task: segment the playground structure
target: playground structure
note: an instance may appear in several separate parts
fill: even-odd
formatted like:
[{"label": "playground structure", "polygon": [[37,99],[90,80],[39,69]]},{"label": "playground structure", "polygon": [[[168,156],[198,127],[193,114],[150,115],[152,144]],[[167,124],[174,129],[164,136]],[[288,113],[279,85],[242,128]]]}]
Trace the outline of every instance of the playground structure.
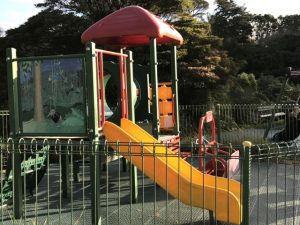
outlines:
[{"label": "playground structure", "polygon": [[[212,111],[208,111],[204,116],[199,119],[199,128],[198,135],[199,153],[205,156],[199,158],[199,170],[207,174],[224,177],[232,177],[238,172],[239,166],[239,151],[231,148],[225,147],[216,141],[216,126]],[[205,122],[211,124],[211,140],[209,141],[205,139],[203,134]],[[205,157],[209,157],[209,160],[205,160]]]},{"label": "playground structure", "polygon": [[[86,46],[86,53],[76,55],[17,58],[15,49],[8,49],[7,56],[9,80],[11,123],[12,138],[43,138],[54,139],[58,137],[66,139],[72,138],[85,139],[94,142],[108,141],[113,149],[117,150],[135,166],[141,169],[143,160],[140,156],[126,157],[128,146],[118,148],[113,144],[117,142],[148,143],[157,144],[158,148],[150,147],[144,147],[144,154],[154,154],[144,166],[143,172],[174,197],[186,204],[207,209],[215,213],[216,220],[240,224],[242,220],[241,187],[240,183],[234,180],[204,174],[196,168],[192,167],[192,174],[190,164],[176,155],[180,153],[180,149],[158,147],[162,143],[179,147],[178,90],[177,79],[176,46],[183,43],[182,37],[174,28],[143,8],[135,6],[131,6],[122,9],[100,20],[85,31],[82,36],[82,41]],[[22,176],[30,172],[25,163],[21,165],[21,153],[15,152],[13,158],[14,166],[14,175],[9,177],[14,180],[9,185],[14,185],[14,189],[17,194],[14,200],[14,216],[19,219],[22,214]],[[134,86],[134,77],[138,81],[139,74],[135,75],[132,52],[123,48],[143,45],[150,45],[150,79],[145,73],[141,82]],[[158,85],[157,56],[157,44],[171,44],[171,61],[172,75],[171,82]],[[111,76],[118,81],[119,97],[117,108],[114,112],[108,112],[105,100],[105,72],[110,71]],[[134,105],[138,87],[143,112],[148,112],[151,105],[151,135],[145,131],[142,127],[135,124],[135,113],[143,114]],[[90,157],[92,177],[99,177],[99,158],[93,153]],[[99,196],[97,188],[99,180],[95,178],[92,182],[92,205],[99,205]],[[114,52],[100,49],[96,49],[96,45],[118,47],[121,52]],[[106,54],[118,58],[119,64],[104,63]],[[41,158],[39,168],[43,167],[47,160],[42,153],[49,150],[46,145],[41,148]],[[99,213],[96,209],[92,214],[92,224],[98,224]],[[174,155],[166,163],[166,158],[155,154]],[[140,151],[140,147],[133,146],[130,151],[135,152]],[[161,171],[155,177],[153,171]],[[151,79],[151,88],[147,81]],[[96,147],[95,152],[102,151]],[[66,156],[65,163],[69,162]]]}]

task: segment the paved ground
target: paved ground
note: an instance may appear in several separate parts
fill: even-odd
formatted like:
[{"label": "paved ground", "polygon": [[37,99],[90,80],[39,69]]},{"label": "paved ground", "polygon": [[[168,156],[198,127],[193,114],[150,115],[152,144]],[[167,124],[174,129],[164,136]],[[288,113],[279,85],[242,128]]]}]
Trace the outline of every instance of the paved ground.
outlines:
[{"label": "paved ground", "polygon": [[[107,172],[103,172],[100,188],[101,194],[101,206],[102,224],[106,224],[110,225],[117,224],[199,224],[209,224],[208,214],[207,210],[186,206],[170,196],[146,177],[139,173],[138,177],[139,189],[139,198],[136,204],[131,203],[129,179],[128,172],[119,172],[123,165],[118,160],[109,164]],[[250,209],[251,215],[251,224],[277,224],[300,224],[300,187],[300,166],[288,163],[280,163],[263,161],[264,162],[252,162],[251,196],[251,205]],[[61,197],[61,189],[59,179],[59,168],[57,164],[52,164],[49,171],[50,172],[49,181],[47,174],[38,187],[38,196],[26,196],[26,202],[25,219],[21,220],[12,221],[12,204],[6,207],[2,207],[0,211],[0,224],[56,224],[91,224],[90,188],[89,171],[88,163],[84,168],[84,177],[83,174],[83,167],[81,164],[80,182],[72,184],[73,193],[68,201]]]}]

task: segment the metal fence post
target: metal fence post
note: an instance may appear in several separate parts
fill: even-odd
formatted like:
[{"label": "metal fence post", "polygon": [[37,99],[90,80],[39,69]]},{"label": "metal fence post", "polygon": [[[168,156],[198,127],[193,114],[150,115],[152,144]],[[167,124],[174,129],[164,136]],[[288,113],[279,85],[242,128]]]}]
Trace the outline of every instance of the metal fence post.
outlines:
[{"label": "metal fence post", "polygon": [[[8,87],[9,105],[9,109],[11,114],[10,123],[10,135],[13,139],[17,138],[20,130],[19,125],[18,89],[18,68],[17,61],[13,61],[17,58],[16,49],[12,48],[8,48],[6,51],[7,70],[8,78]],[[22,188],[21,165],[21,157],[19,149],[15,149],[15,145],[11,145],[13,146],[12,153],[12,165],[13,165],[12,169],[13,175],[13,204],[14,218],[17,219],[21,218],[23,213],[22,204],[23,195]]]},{"label": "metal fence post", "polygon": [[249,210],[250,206],[249,207],[250,201],[250,178],[251,164],[250,159],[251,161],[250,155],[252,143],[248,141],[244,141],[243,143],[242,160],[242,190],[242,224],[245,225],[249,225],[249,218],[250,218],[249,214]]},{"label": "metal fence post", "polygon": [[91,163],[90,167],[91,171],[91,180],[92,194],[91,192],[92,199],[91,203],[92,211],[92,224],[95,225],[99,225],[101,224],[100,203],[100,162],[100,151],[103,151],[105,143],[102,141],[98,142],[92,142],[91,144],[92,152],[90,156]]},{"label": "metal fence post", "polygon": [[88,114],[88,129],[87,131],[90,144],[92,151],[90,154],[90,158],[91,196],[91,206],[92,208],[91,213],[92,221],[92,225],[97,225],[101,224],[100,203],[100,166],[99,138],[99,125],[98,121],[101,116],[98,111],[98,101],[99,101],[97,93],[98,91],[97,86],[98,80],[96,57],[96,47],[94,43],[91,42],[86,44],[86,57],[85,55],[86,63],[86,78],[87,92]]},{"label": "metal fence post", "polygon": [[[127,77],[128,97],[128,117],[131,121],[135,123],[135,104],[133,100],[134,96],[133,89],[134,80],[133,79],[133,60],[132,51],[127,50],[126,53],[128,56],[126,69],[127,67]],[[136,203],[138,199],[138,189],[137,168],[132,164],[130,164],[131,168],[130,170],[131,184],[131,192],[132,190],[131,201],[134,203]]]}]

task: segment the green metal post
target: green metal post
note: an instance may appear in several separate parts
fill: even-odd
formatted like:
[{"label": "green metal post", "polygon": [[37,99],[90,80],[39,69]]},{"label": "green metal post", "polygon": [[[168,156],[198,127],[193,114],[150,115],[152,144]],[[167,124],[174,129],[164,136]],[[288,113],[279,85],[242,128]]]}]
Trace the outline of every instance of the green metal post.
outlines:
[{"label": "green metal post", "polygon": [[250,215],[249,217],[250,201],[250,181],[251,163],[250,159],[251,161],[250,155],[252,143],[248,141],[244,141],[243,143],[242,160],[243,161],[242,166],[242,176],[243,174],[242,181],[242,207],[242,224],[245,225],[249,225],[249,221]]},{"label": "green metal post", "polygon": [[[135,109],[133,99],[134,101],[134,95],[136,95],[137,94],[132,91],[134,91],[132,87],[133,87],[134,82],[133,77],[133,60],[132,51],[127,50],[126,53],[128,55],[126,63],[127,63],[127,80],[128,100],[128,119],[135,123]],[[137,168],[133,165],[131,165],[131,171],[130,169],[131,175],[130,173],[131,179],[131,195],[132,199],[131,199],[133,203],[136,203],[138,198],[138,192],[137,173]]]},{"label": "green metal post", "polygon": [[[6,50],[7,69],[8,79],[8,94],[9,98],[10,120],[10,136],[15,139],[20,131],[19,124],[19,112],[18,101],[19,103],[18,94],[18,81],[17,76],[18,76],[17,72],[18,68],[17,62],[12,60],[17,59],[16,53],[16,49],[10,48]],[[23,195],[22,188],[21,165],[21,155],[17,149],[12,149],[13,153],[12,157],[12,161],[13,169],[12,167],[13,175],[13,204],[14,218],[17,219],[21,218],[23,213],[22,204]]]},{"label": "green metal post", "polygon": [[86,84],[87,88],[88,118],[88,129],[87,131],[89,139],[90,145],[92,151],[90,155],[90,161],[91,191],[91,202],[92,208],[91,212],[92,216],[92,224],[97,225],[101,224],[100,207],[100,194],[99,190],[100,186],[100,156],[98,142],[99,141],[98,120],[100,116],[98,113],[97,83],[96,62],[96,48],[94,43],[86,43]]},{"label": "green metal post", "polygon": [[17,73],[18,69],[17,61],[12,61],[17,58],[16,53],[16,49],[12,48],[8,48],[6,51],[7,70],[8,84],[8,96],[9,100],[10,122],[10,136],[14,136],[13,137],[17,136],[20,130],[19,125],[19,119],[18,88],[18,78],[17,80],[18,72]]},{"label": "green metal post", "polygon": [[61,162],[62,176],[62,194],[63,198],[68,199],[70,199],[71,194],[70,191],[70,172],[69,167],[70,165],[69,156],[67,153],[66,148],[67,148],[66,146],[62,146],[62,158]]},{"label": "green metal post", "polygon": [[154,137],[158,139],[159,137],[160,129],[159,124],[158,95],[158,85],[157,60],[157,45],[156,38],[151,38],[150,41],[150,69],[152,88],[152,113],[153,117],[152,132]]},{"label": "green metal post", "polygon": [[174,119],[175,117],[174,131],[173,131],[175,135],[178,135],[180,131],[179,119],[179,115],[178,96],[178,84],[177,65],[177,59],[176,46],[173,46],[171,50],[171,62],[172,80],[172,93],[174,97]]}]

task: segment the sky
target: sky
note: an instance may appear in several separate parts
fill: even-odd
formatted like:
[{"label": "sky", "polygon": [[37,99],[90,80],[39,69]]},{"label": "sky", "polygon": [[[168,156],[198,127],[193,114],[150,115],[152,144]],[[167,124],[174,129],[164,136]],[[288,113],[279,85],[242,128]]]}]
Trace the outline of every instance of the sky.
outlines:
[{"label": "sky", "polygon": [[[12,28],[15,28],[27,21],[28,18],[38,13],[40,9],[35,8],[34,4],[44,1],[42,0],[0,0],[0,27],[5,30]],[[246,7],[247,11],[251,13],[260,14],[271,14],[275,16],[284,15],[300,14],[300,0],[287,0],[283,1],[277,0],[234,0],[238,5]],[[212,13],[214,8],[213,4],[214,0],[207,0],[211,6],[208,12]]]}]

